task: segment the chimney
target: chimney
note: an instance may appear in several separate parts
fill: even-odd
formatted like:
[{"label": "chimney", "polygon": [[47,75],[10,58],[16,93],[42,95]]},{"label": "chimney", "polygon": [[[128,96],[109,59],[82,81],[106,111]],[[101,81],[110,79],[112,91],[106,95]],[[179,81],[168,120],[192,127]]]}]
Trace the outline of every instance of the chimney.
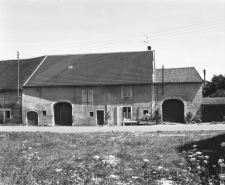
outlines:
[{"label": "chimney", "polygon": [[151,46],[149,46],[148,45],[147,50],[151,50]]},{"label": "chimney", "polygon": [[206,70],[205,69],[203,70],[204,76],[204,85],[206,85]]}]

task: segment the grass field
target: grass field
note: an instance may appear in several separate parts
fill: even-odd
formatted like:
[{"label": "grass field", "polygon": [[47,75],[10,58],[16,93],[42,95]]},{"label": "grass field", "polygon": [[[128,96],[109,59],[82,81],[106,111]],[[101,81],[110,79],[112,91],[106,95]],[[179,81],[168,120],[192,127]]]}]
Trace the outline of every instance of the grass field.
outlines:
[{"label": "grass field", "polygon": [[[129,133],[94,133],[66,134],[44,133],[0,133],[0,184],[19,184],[23,185],[48,184],[57,184],[61,185],[74,184],[92,185],[97,184],[119,184],[123,185],[128,184],[142,184],[159,184],[166,181],[176,184],[204,184],[204,178],[212,179],[215,185],[218,178],[218,174],[223,172],[218,165],[218,161],[224,154],[224,150],[221,149],[221,144],[225,139],[225,132],[219,131],[200,131],[198,132],[168,132],[146,133],[141,132]],[[201,163],[200,159],[208,160],[207,165],[200,165],[202,168],[207,166],[207,173],[202,174],[204,170],[199,173],[197,164]],[[189,158],[196,158],[197,162],[193,163]],[[214,170],[220,170],[217,174]],[[203,153],[198,155],[197,152]]]}]

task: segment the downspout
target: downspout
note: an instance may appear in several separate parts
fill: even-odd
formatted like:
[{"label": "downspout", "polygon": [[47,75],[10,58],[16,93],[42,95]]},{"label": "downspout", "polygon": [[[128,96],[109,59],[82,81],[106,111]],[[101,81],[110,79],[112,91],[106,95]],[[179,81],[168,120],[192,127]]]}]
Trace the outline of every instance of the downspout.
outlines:
[{"label": "downspout", "polygon": [[108,116],[107,107],[108,101],[107,103],[108,99],[108,94],[107,85],[105,88],[106,99],[105,108],[105,125],[108,125]]}]

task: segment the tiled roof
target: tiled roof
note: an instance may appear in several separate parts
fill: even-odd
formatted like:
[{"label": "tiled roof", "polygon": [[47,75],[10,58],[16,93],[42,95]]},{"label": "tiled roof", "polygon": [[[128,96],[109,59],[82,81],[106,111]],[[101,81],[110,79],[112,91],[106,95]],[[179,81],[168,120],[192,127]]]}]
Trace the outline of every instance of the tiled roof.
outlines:
[{"label": "tiled roof", "polygon": [[104,85],[121,84],[152,83],[152,69],[153,51],[142,51],[140,52],[129,52],[113,53],[91,54],[67,55],[52,56],[48,56],[34,74],[29,80],[25,86],[50,86],[73,85]]},{"label": "tiled roof", "polygon": [[[194,67],[189,67],[185,68],[165,68],[164,71],[164,83],[179,83],[196,82],[202,82],[202,79],[199,74]],[[162,83],[162,69],[156,69],[155,72],[155,82],[158,83]]]},{"label": "tiled roof", "polygon": [[[5,61],[0,61],[0,90],[8,90],[17,89],[18,87],[18,61],[16,60],[3,60]],[[45,57],[37,57],[39,58],[25,59],[20,59],[20,88],[22,88],[22,86],[29,77],[40,63],[44,58]]]},{"label": "tiled roof", "polygon": [[222,105],[220,104],[225,105],[225,97],[216,97],[212,98],[203,98],[203,105]]}]

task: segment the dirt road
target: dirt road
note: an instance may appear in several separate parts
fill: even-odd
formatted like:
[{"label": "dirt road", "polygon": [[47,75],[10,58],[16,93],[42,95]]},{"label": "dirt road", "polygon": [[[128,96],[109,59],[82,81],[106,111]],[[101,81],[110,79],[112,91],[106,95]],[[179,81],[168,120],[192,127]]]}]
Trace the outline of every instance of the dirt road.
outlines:
[{"label": "dirt road", "polygon": [[97,127],[63,127],[65,126],[59,127],[60,126],[54,127],[49,127],[21,126],[0,126],[0,132],[45,132],[66,133],[74,133],[95,132],[147,132],[168,131],[190,131],[211,130],[224,130],[225,132],[225,124],[194,124],[190,125],[180,124],[178,125],[161,125],[141,126],[117,126],[113,127],[109,126]]}]

